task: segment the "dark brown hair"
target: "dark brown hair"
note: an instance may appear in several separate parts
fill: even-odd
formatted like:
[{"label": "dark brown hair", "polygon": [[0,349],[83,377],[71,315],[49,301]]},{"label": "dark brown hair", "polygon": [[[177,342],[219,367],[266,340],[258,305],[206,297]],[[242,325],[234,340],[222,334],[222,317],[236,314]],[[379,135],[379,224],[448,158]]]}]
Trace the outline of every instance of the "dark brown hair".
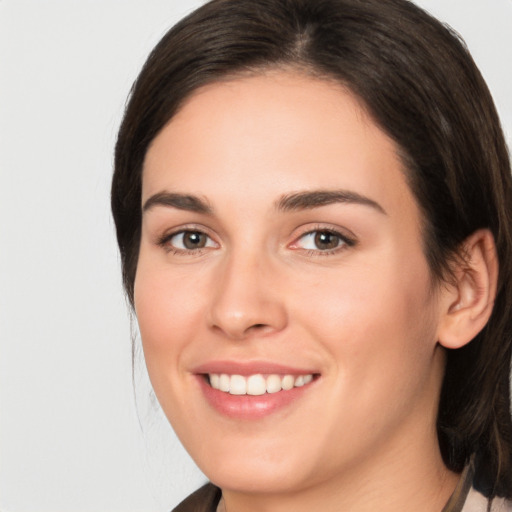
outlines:
[{"label": "dark brown hair", "polygon": [[132,304],[141,226],[141,193],[142,167],[149,144],[194,90],[206,84],[243,73],[290,67],[343,84],[359,97],[377,124],[396,142],[408,172],[409,183],[422,211],[424,226],[424,250],[434,278],[438,281],[449,278],[450,263],[466,238],[478,228],[489,228],[495,237],[500,265],[498,289],[493,313],[487,326],[472,342],[460,350],[447,351],[447,365],[441,395],[437,425],[439,441],[445,464],[458,473],[475,453],[477,488],[488,496],[499,495],[512,498],[512,431],[509,381],[512,338],[512,186],[509,157],[497,114],[488,88],[462,41],[455,33],[407,0],[212,0],[171,28],[152,52],[132,89],[117,141],[112,189],[112,206],[122,261],[124,286]]}]

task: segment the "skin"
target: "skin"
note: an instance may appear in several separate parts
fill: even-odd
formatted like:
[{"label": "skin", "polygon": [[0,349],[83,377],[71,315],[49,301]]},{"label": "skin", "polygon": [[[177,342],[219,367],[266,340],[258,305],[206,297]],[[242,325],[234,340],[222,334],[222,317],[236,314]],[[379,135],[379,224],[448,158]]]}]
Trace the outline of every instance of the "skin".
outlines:
[{"label": "skin", "polygon": [[[151,144],[144,163],[142,205],[157,193],[177,193],[197,196],[211,207],[208,213],[155,203],[144,210],[139,260],[135,283],[135,306],[150,378],[161,405],[182,442],[204,473],[222,489],[227,511],[397,510],[440,511],[458,481],[442,464],[435,431],[435,421],[445,356],[438,342],[445,330],[449,287],[434,287],[422,248],[421,219],[395,147],[349,92],[334,84],[287,71],[278,71],[209,85],[195,92]],[[194,368],[211,360],[268,361],[315,370],[320,376],[294,403],[256,421],[232,419],[219,413],[205,401]],[[367,198],[379,206],[349,201],[289,210],[278,209],[275,204],[292,193],[318,191],[346,191]],[[329,251],[316,247],[306,233],[328,229],[352,240]],[[207,234],[205,248],[184,250],[180,233],[187,229]]]}]

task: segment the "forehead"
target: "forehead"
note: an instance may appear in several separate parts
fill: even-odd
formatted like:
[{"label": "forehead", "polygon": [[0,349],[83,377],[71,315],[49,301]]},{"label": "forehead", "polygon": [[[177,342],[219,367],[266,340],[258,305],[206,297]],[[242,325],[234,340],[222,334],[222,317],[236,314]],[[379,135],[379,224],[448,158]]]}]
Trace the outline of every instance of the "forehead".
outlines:
[{"label": "forehead", "polygon": [[406,182],[402,163],[393,141],[376,125],[355,96],[345,88],[331,81],[317,79],[297,73],[278,71],[211,84],[195,92],[154,140],[147,153],[143,172],[143,200],[153,194],[166,190],[206,195],[229,201],[234,201],[233,193],[244,196],[246,201],[254,195],[265,196],[271,201],[280,194],[306,189],[346,189],[377,198],[390,206],[405,199],[414,202]]}]

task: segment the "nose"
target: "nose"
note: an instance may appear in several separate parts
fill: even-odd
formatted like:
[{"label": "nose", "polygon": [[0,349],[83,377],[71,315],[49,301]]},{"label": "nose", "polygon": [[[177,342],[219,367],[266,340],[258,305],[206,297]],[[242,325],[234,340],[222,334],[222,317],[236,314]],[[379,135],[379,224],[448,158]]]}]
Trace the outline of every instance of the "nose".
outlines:
[{"label": "nose", "polygon": [[210,328],[233,340],[241,340],[256,335],[265,335],[281,331],[286,327],[288,321],[284,298],[284,290],[280,289],[279,269],[273,267],[271,262],[260,255],[247,253],[243,254],[233,254],[222,263],[222,269],[216,277],[215,291],[212,295],[208,319]]}]

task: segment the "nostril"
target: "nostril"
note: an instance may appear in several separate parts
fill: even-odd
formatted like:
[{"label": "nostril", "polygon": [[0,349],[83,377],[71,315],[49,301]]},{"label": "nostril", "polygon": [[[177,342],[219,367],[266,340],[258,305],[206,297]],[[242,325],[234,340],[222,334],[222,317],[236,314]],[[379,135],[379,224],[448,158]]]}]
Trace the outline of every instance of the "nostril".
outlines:
[{"label": "nostril", "polygon": [[257,323],[252,325],[247,329],[245,331],[245,335],[250,335],[252,332],[252,334],[263,335],[268,333],[266,332],[270,332],[273,330],[271,326],[265,323]]},{"label": "nostril", "polygon": [[268,330],[271,331],[272,327],[267,324],[263,323],[258,323],[250,326],[246,331],[246,333],[251,333],[249,332],[258,333],[264,333]]}]

